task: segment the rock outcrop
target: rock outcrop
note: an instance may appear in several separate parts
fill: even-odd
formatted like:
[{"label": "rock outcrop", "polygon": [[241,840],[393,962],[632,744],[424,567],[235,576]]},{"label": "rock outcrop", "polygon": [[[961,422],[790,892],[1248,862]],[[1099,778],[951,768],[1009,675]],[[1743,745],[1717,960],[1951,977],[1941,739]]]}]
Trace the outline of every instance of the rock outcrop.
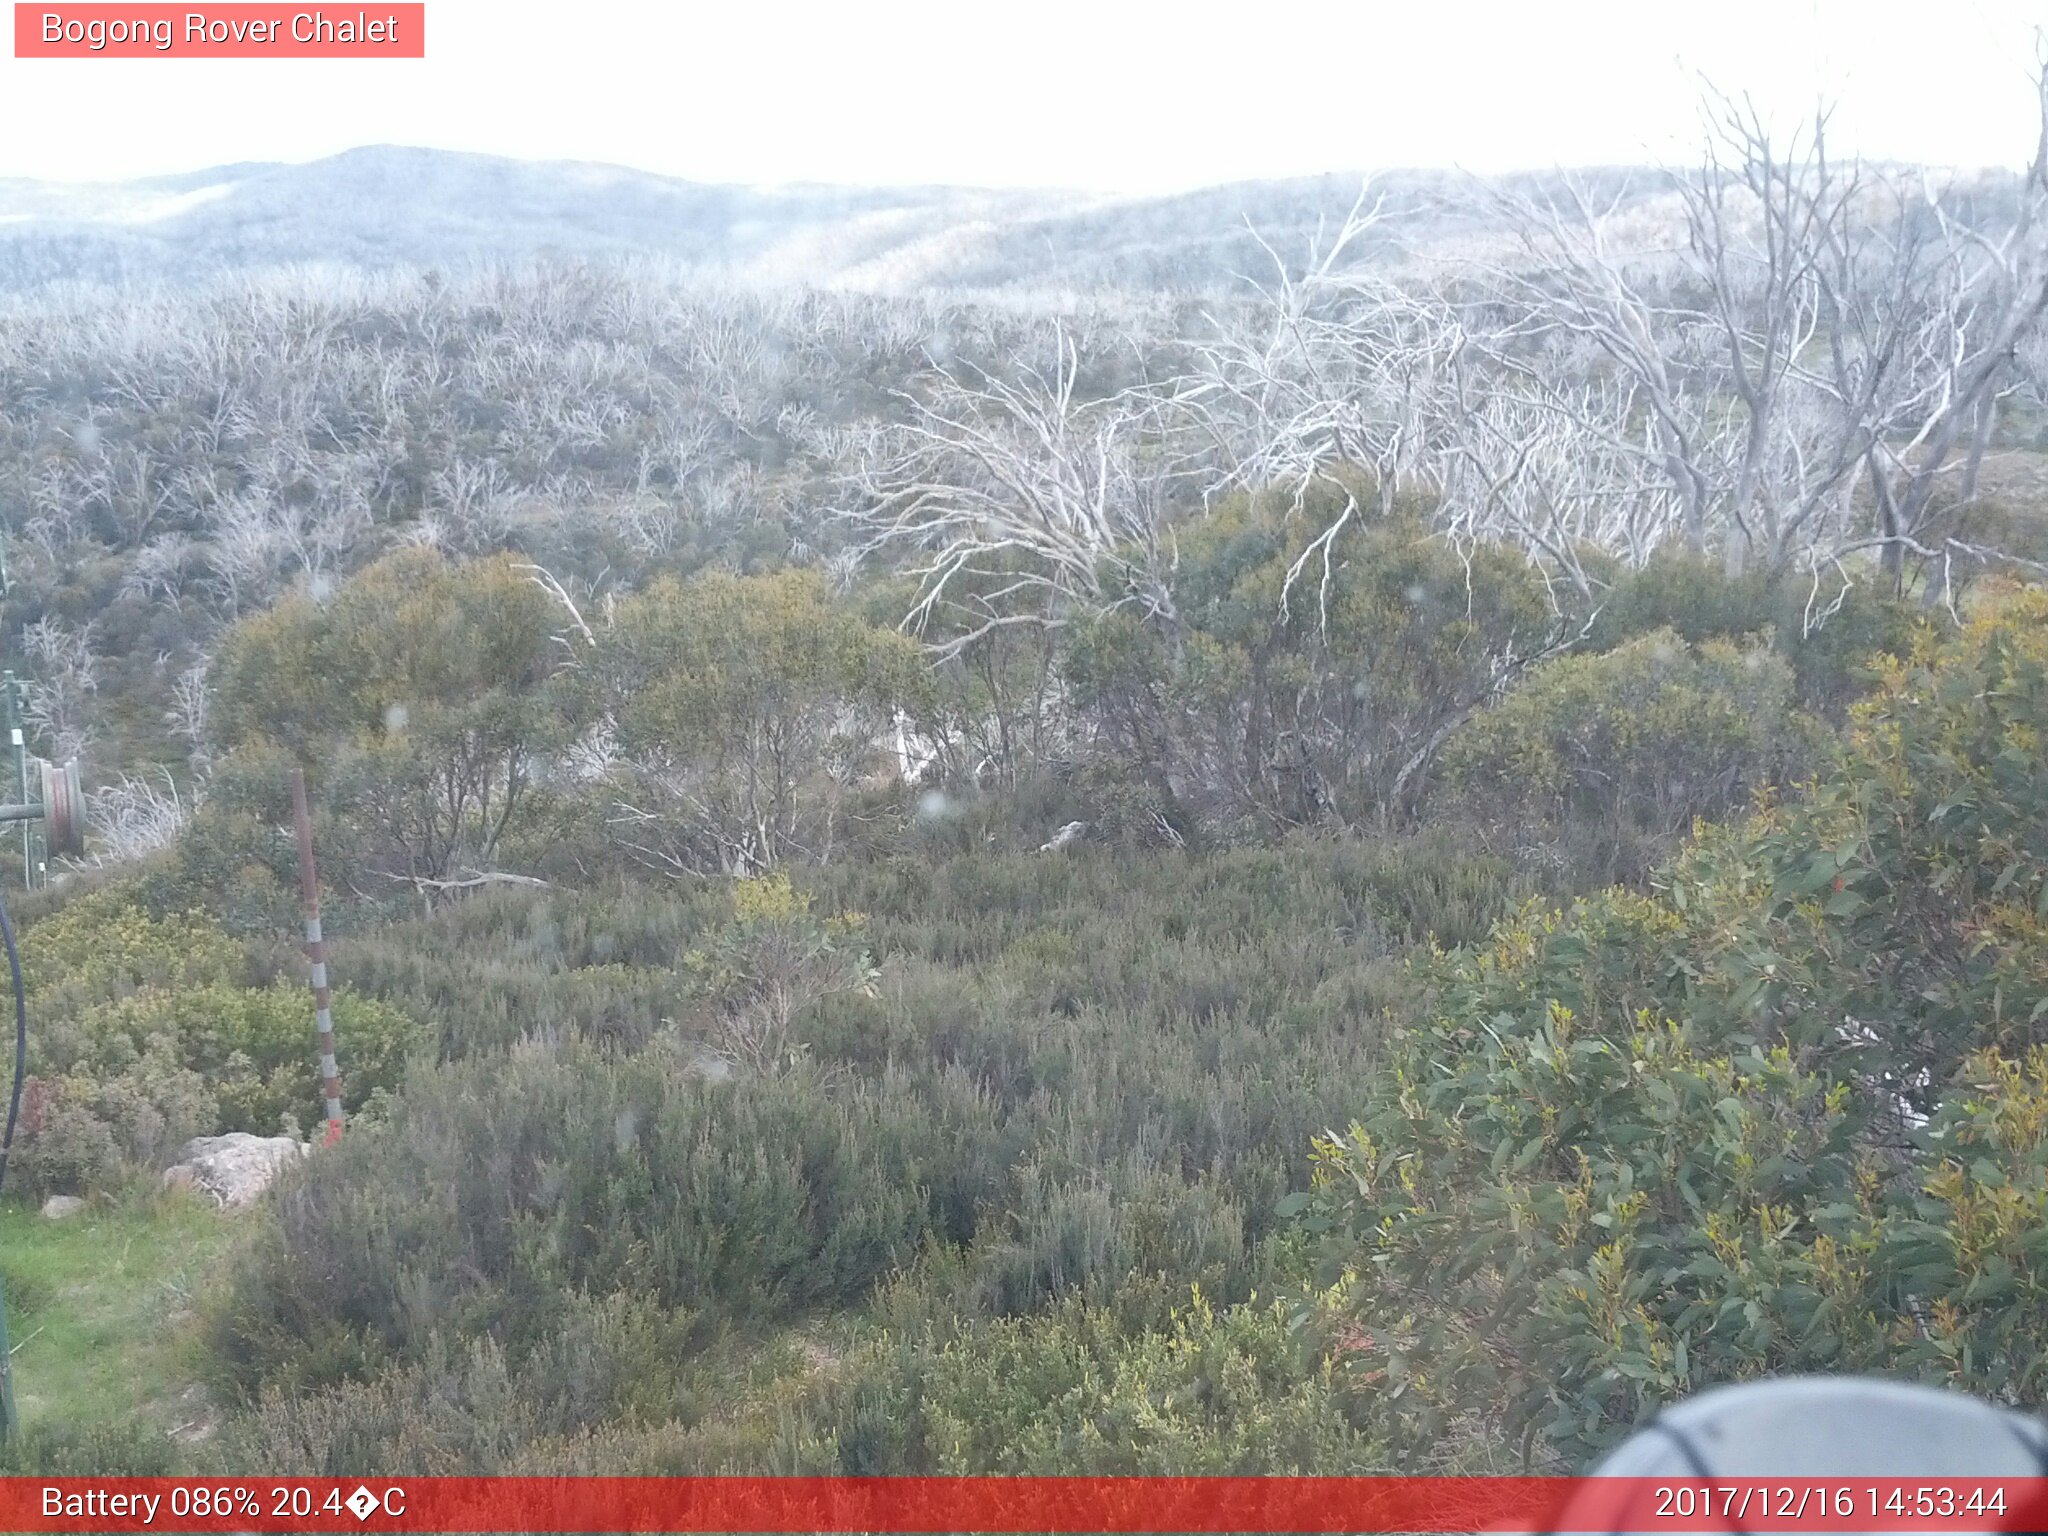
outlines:
[{"label": "rock outcrop", "polygon": [[1041,845],[1040,852],[1059,852],[1084,839],[1090,830],[1086,821],[1073,821],[1062,826],[1049,841]]},{"label": "rock outcrop", "polygon": [[177,1162],[162,1175],[165,1186],[192,1188],[206,1193],[222,1208],[239,1208],[257,1199],[281,1171],[308,1153],[308,1146],[289,1136],[260,1137],[243,1131],[194,1139],[181,1150]]}]

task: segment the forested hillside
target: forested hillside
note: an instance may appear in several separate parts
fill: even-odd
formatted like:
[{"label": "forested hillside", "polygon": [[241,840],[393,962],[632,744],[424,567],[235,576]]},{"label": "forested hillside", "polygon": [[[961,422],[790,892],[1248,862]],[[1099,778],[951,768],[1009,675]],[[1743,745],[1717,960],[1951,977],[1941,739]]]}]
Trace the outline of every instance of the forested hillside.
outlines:
[{"label": "forested hillside", "polygon": [[[0,292],[44,291],[77,282],[189,281],[302,267],[396,273],[434,266],[454,273],[531,260],[638,262],[703,283],[810,286],[911,296],[937,287],[1043,295],[1115,287],[1218,293],[1264,265],[1261,240],[1295,246],[1342,219],[1358,193],[1359,178],[1330,175],[1148,196],[957,187],[853,188],[810,185],[770,188],[706,185],[600,164],[534,162],[379,145],[301,165],[247,164],[133,182],[79,185],[0,180]],[[1499,243],[1503,223],[1462,177],[1405,171],[1376,178],[1379,192],[1403,218],[1352,253],[1353,261],[1410,263]],[[1649,171],[1578,173],[1572,181],[1654,220],[1668,208],[1667,178]],[[1504,179],[1501,190],[1560,193],[1561,175]]]},{"label": "forested hillside", "polygon": [[[1363,1472],[1577,1467],[1661,1404],[1710,1384],[1792,1369],[1892,1372],[2038,1408],[2048,1379],[2048,505],[2037,492],[2048,374],[2048,176],[1954,186],[1786,149],[1730,108],[1706,169],[1618,201],[1549,182],[1462,187],[1467,248],[1403,261],[1447,216],[1371,192],[1320,231],[1275,232],[1254,281],[1198,293],[1112,260],[1082,292],[728,290],[603,260],[219,275],[202,284],[46,288],[0,308],[0,495],[11,577],[0,619],[38,753],[86,763],[89,852],[17,907],[35,1032],[8,1202],[85,1196],[73,1228],[6,1211],[24,1469],[255,1472]],[[309,782],[349,1127],[237,1218],[159,1176],[193,1135],[318,1130],[288,784]],[[132,1392],[67,1377],[31,1329],[65,1340],[79,1248],[120,1241],[93,1304],[166,1323]],[[176,1260],[130,1280],[133,1242]]]}]

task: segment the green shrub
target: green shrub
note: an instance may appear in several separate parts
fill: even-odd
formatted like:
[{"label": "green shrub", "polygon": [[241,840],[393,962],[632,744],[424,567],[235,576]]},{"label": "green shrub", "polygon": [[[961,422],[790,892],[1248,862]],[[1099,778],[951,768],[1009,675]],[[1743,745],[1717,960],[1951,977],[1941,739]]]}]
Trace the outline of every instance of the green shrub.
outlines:
[{"label": "green shrub", "polygon": [[1802,706],[1838,720],[1856,697],[1868,690],[1877,657],[1903,654],[1911,638],[1914,609],[1867,578],[1849,585],[1755,572],[1730,577],[1719,560],[1668,547],[1635,571],[1611,570],[1587,644],[1595,650],[1611,650],[1643,635],[1668,628],[1694,647],[1715,640],[1745,642],[1762,637],[1792,668]]},{"label": "green shrub", "polygon": [[283,1477],[363,1476],[400,1470],[415,1476],[504,1474],[529,1471],[548,1444],[603,1427],[619,1429],[666,1421],[678,1408],[675,1363],[689,1348],[692,1321],[626,1295],[570,1298],[556,1333],[514,1353],[489,1336],[470,1339],[436,1333],[425,1343],[421,1363],[397,1367],[369,1382],[346,1382],[317,1391],[271,1389],[234,1420],[219,1456],[230,1467],[264,1467]]},{"label": "green shrub", "polygon": [[784,1463],[807,1471],[857,1475],[1254,1475],[1367,1473],[1384,1469],[1385,1459],[1356,1427],[1352,1393],[1311,1338],[1293,1328],[1290,1309],[1272,1302],[1217,1309],[1197,1288],[1157,1330],[1131,1331],[1114,1312],[1074,1300],[1034,1318],[987,1324],[951,1336],[932,1328],[911,1337],[886,1337],[862,1363],[800,1412],[785,1439]]},{"label": "green shrub", "polygon": [[168,1477],[187,1470],[177,1442],[166,1437],[160,1426],[140,1417],[106,1423],[30,1422],[0,1444],[0,1475],[83,1478],[136,1477]]},{"label": "green shrub", "polygon": [[1763,646],[1708,641],[1694,647],[1667,629],[1642,636],[1603,653],[1565,656],[1536,668],[1501,702],[1475,716],[1453,737],[1444,754],[1443,775],[1464,811],[1504,839],[1548,838],[1609,878],[1634,878],[1671,853],[1696,819],[1715,819],[1745,807],[1753,796],[1801,778],[1819,751],[1824,730],[1795,709],[1792,668]]},{"label": "green shrub", "polygon": [[[908,1265],[933,1276],[929,1305],[965,1316],[1028,1313],[1076,1296],[1157,1328],[1192,1282],[1228,1302],[1260,1285],[1279,1199],[1307,1182],[1309,1137],[1341,1117],[1409,983],[1384,937],[1405,890],[1392,843],[1368,857],[1335,844],[1200,858],[1178,853],[861,862],[804,877],[603,892],[499,892],[362,938],[350,947],[352,975],[465,1036],[459,1061],[411,1072],[382,1123],[311,1165],[278,1200],[278,1224],[245,1260],[212,1323],[216,1349],[242,1390],[313,1388],[423,1363],[433,1335],[494,1337],[512,1358],[554,1326],[565,1295],[629,1295],[747,1328],[856,1305]],[[793,1051],[711,1080],[706,1017],[781,992]],[[596,1030],[581,1008],[604,1001],[650,1012],[645,1031]],[[880,962],[862,986],[845,965],[869,948]],[[713,1451],[668,1445],[682,1465]]]},{"label": "green shrub", "polygon": [[1418,1456],[1460,1430],[1577,1463],[1671,1398],[1711,1383],[1782,1371],[1895,1371],[2026,1404],[2047,1393],[2048,1242],[2048,766],[2048,596],[2034,592],[1993,607],[1957,635],[1928,630],[1856,711],[1854,737],[1808,795],[1704,838],[1662,875],[1654,897],[1611,891],[1559,912],[1536,905],[1439,967],[1434,1023],[1412,1030],[1352,1129],[1323,1142],[1321,1225],[1369,1347],[1350,1363],[1379,1386],[1380,1432]]},{"label": "green shrub", "polygon": [[1473,846],[1476,840],[1439,825],[1410,837],[1380,838],[1330,848],[1324,856],[1339,887],[1367,908],[1374,922],[1391,938],[1405,945],[1437,944],[1449,948],[1481,938],[1536,889],[1531,876],[1511,861]]},{"label": "green shrub", "polygon": [[644,1046],[681,1011],[697,982],[679,968],[684,957],[732,921],[732,895],[724,882],[666,882],[658,892],[615,882],[597,889],[565,891],[496,890],[382,923],[360,927],[337,945],[336,974],[429,1025],[439,1055],[452,1060],[505,1048],[529,1039],[574,1036],[631,1050]]},{"label": "green shrub", "polygon": [[[325,1111],[316,1062],[312,999],[304,986],[281,980],[261,989],[244,986],[249,967],[242,947],[215,922],[196,913],[152,919],[129,889],[110,888],[72,902],[26,929],[22,946],[32,1022],[31,1070],[14,1164],[25,1188],[35,1193],[105,1189],[136,1168],[153,1174],[192,1136],[240,1129],[265,1135],[318,1122]],[[346,1106],[351,1112],[396,1086],[420,1032],[410,1019],[384,1003],[338,990],[334,1004]]]},{"label": "green shrub", "polygon": [[1079,1296],[1132,1322],[1156,1316],[1161,1295],[1183,1295],[1192,1283],[1221,1301],[1241,1300],[1250,1288],[1250,1263],[1241,1213],[1230,1198],[1211,1185],[1136,1167],[1117,1176],[1096,1175],[1057,1180],[1041,1167],[1026,1168],[1013,1207],[1000,1225],[994,1224],[963,1258],[973,1291],[971,1312],[996,1317],[1036,1312],[1055,1300]]},{"label": "green shrub", "polygon": [[428,548],[398,550],[355,574],[323,601],[301,593],[237,624],[224,636],[207,676],[215,698],[211,713],[227,777],[277,793],[285,788],[280,763],[303,762],[321,817],[319,845],[330,873],[361,872],[373,883],[491,868],[500,839],[520,812],[537,755],[562,741],[567,728],[546,685],[563,653],[555,638],[560,611],[508,554],[455,565]]},{"label": "green shrub", "polygon": [[895,1081],[829,1095],[812,1076],[708,1080],[696,1057],[656,1049],[622,1060],[566,1044],[416,1075],[394,1103],[389,1121],[314,1162],[278,1204],[278,1223],[245,1262],[215,1321],[220,1356],[245,1387],[267,1379],[318,1384],[361,1373],[390,1357],[419,1359],[431,1336],[494,1336],[516,1350],[554,1330],[574,1294],[640,1293],[665,1307],[767,1320],[819,1305],[848,1305],[919,1248],[936,1226],[929,1194],[978,1133],[977,1104],[937,1102]]},{"label": "green shrub", "polygon": [[1518,551],[1486,544],[1462,552],[1431,533],[1414,506],[1393,517],[1352,518],[1324,549],[1310,544],[1315,531],[1338,521],[1344,508],[1321,491],[1297,513],[1283,496],[1231,502],[1182,532],[1177,548],[1176,623],[1162,626],[1117,610],[1075,627],[1060,661],[1097,752],[1132,782],[1149,787],[1166,822],[1236,837],[1307,825],[1382,826],[1413,810],[1426,766],[1446,727],[1487,697],[1510,658],[1540,649],[1559,629],[1539,574]]},{"label": "green shrub", "polygon": [[636,859],[663,873],[755,873],[789,860],[827,862],[850,827],[854,787],[880,772],[887,756],[880,744],[898,710],[916,706],[930,687],[925,661],[914,640],[833,601],[825,582],[813,572],[792,570],[753,578],[706,571],[685,584],[661,579],[621,604],[569,689],[580,717],[612,721],[623,753],[614,793],[641,813],[613,832],[619,857]]},{"label": "green shrub", "polygon": [[798,1015],[828,998],[845,993],[873,994],[876,970],[860,944],[859,919],[827,919],[813,913],[810,895],[795,889],[785,873],[740,880],[733,884],[734,922],[715,933],[707,947],[683,956],[683,964],[695,979],[701,1000],[700,1014],[708,1048],[729,1064],[757,1073],[787,1070],[805,1064],[809,1051],[793,1034]]},{"label": "green shrub", "polygon": [[202,913],[153,918],[139,905],[130,889],[112,886],[77,899],[26,928],[20,945],[30,1000],[39,1021],[56,1024],[99,1004],[113,1003],[143,993],[157,993],[238,980],[245,974],[242,947]]}]

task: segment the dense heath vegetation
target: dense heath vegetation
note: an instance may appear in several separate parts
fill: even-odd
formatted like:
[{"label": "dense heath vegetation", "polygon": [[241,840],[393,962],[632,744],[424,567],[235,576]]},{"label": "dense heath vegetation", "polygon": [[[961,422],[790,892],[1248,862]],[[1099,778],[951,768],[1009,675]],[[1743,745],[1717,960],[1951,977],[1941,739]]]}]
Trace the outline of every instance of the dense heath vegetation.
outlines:
[{"label": "dense heath vegetation", "polygon": [[[922,740],[974,679],[922,665],[897,633],[801,573],[652,583],[570,654],[548,633],[546,597],[505,562],[406,554],[236,625],[221,647],[207,794],[167,848],[25,903],[37,1056],[15,1198],[62,1190],[171,1219],[152,1174],[187,1134],[314,1124],[281,797],[286,763],[314,766],[352,1129],[243,1224],[187,1324],[219,1429],[187,1446],[145,1416],[35,1421],[19,1455],[42,1465],[690,1471],[1359,1470],[1575,1463],[1668,1398],[1709,1382],[1792,1368],[1898,1371],[2029,1404],[2040,1400],[2048,1205],[2048,602],[2028,588],[1981,591],[1962,627],[1872,599],[1839,657],[1750,623],[1773,599],[1703,569],[1618,578],[1641,628],[1599,631],[1460,723],[1423,791],[1398,805],[1370,744],[1330,753],[1357,782],[1359,829],[1296,824],[1237,763],[1266,703],[1245,651],[1289,678],[1289,707],[1333,744],[1403,728],[1418,675],[1456,687],[1460,650],[1531,619],[1503,559],[1496,607],[1422,623],[1461,562],[1398,522],[1359,533],[1396,596],[1335,605],[1330,627],[1239,629],[1227,599],[1201,609],[1178,656],[1107,619],[1052,644],[1062,747],[1004,784],[881,775],[900,710]],[[594,715],[616,724],[615,756],[571,767]],[[439,886],[480,860],[546,885]],[[1070,818],[1091,832],[1056,854],[1036,845]]]},{"label": "dense heath vegetation", "polygon": [[[2035,465],[2043,270],[1916,246],[1915,267],[1800,271],[1711,308],[1698,243],[1627,290],[1652,294],[1666,399],[1645,402],[1632,358],[1571,339],[1572,261],[1490,290],[1313,264],[1235,308],[1168,293],[1036,305],[687,292],[608,270],[246,281],[183,294],[49,292],[0,314],[0,506],[11,542],[4,643],[29,680],[36,749],[88,757],[94,852],[45,891],[17,895],[35,1036],[0,1269],[26,1327],[18,1468],[254,1472],[1349,1472],[1571,1468],[1700,1386],[1784,1370],[1891,1372],[2037,1407],[2048,1391],[2048,622]],[[349,1127],[239,1220],[197,1210],[157,1175],[192,1134],[310,1132],[318,1117],[287,793],[298,766],[313,797]],[[1816,364],[1745,381],[1714,333],[1805,302],[1898,337],[1909,367],[1990,368],[1946,384],[1837,337],[1877,416],[1828,415]],[[66,1368],[88,1305],[107,1348],[154,1330],[134,1394]],[[1990,210],[2032,244],[2036,179]],[[89,1198],[75,1227],[32,1217],[52,1192]],[[1472,341],[1453,370],[1431,339],[1453,319]]]}]

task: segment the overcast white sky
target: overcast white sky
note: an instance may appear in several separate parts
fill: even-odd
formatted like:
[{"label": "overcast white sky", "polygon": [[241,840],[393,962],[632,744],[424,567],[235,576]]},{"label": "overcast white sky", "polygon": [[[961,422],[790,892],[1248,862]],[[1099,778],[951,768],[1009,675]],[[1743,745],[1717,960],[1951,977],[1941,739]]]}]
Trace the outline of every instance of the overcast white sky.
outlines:
[{"label": "overcast white sky", "polygon": [[[1965,165],[2024,162],[2036,131],[2027,78],[2048,0],[1690,0],[1278,0],[1224,7],[1215,0],[967,0],[796,4],[757,0],[429,0],[425,61],[0,60],[0,176],[106,180],[248,160],[306,160],[367,143],[427,145],[525,157],[603,160],[704,181],[1043,185],[1157,192],[1244,178],[1412,165],[1491,170],[1670,159],[1695,140],[1700,75],[1795,115],[1823,95],[1837,102],[1839,141],[1866,155]],[[376,10],[375,0],[328,0],[329,14]]]}]

